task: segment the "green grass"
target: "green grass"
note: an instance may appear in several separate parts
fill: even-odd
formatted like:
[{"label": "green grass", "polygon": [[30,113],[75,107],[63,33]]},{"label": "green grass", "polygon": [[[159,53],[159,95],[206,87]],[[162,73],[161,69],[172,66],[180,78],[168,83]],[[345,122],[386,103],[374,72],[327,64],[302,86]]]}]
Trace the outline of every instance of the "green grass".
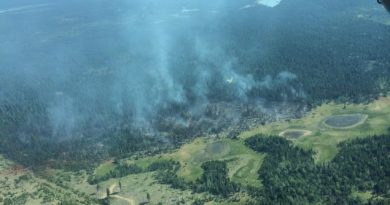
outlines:
[{"label": "green grass", "polygon": [[[182,199],[187,203],[190,204],[197,198],[203,198],[208,194],[202,193],[192,193],[191,190],[187,190],[183,191],[178,189],[173,189],[168,185],[158,184],[154,178],[155,172],[148,172],[145,173],[129,175],[125,177],[118,179],[111,179],[100,184],[101,188],[97,195],[99,198],[103,198],[106,193],[106,188],[113,188],[112,191],[121,197],[131,200],[136,204],[147,202],[147,193],[149,193],[151,198],[150,204],[158,204],[160,201],[164,204],[174,204]],[[129,204],[122,199],[111,197],[110,204],[114,205],[125,204]],[[122,186],[122,190],[119,189],[119,181],[121,181]]]},{"label": "green grass", "polygon": [[[271,123],[271,124],[259,127],[243,133],[239,136],[241,139],[245,139],[256,134],[277,135],[288,129],[298,129],[307,130],[313,132],[309,135],[303,136],[297,139],[292,140],[294,144],[305,149],[312,149],[316,151],[316,161],[320,163],[330,161],[338,153],[337,144],[343,141],[360,137],[364,137],[388,133],[388,130],[390,118],[390,98],[382,98],[374,102],[366,105],[360,104],[349,104],[344,108],[344,104],[337,104],[333,103],[325,104],[315,109],[302,118],[288,121]],[[353,114],[355,113],[360,113],[368,116],[367,120],[362,124],[348,129],[335,129],[324,125],[323,121],[328,117],[334,115]]]},{"label": "green grass", "polygon": [[351,196],[355,198],[359,198],[361,200],[365,203],[367,203],[369,200],[370,199],[374,196],[373,195],[370,191],[365,192],[353,191],[351,195]]},{"label": "green grass", "polygon": [[[16,164],[0,156],[0,164],[2,164],[0,171],[0,197],[4,199],[6,198],[14,200],[19,200],[24,196],[28,196],[22,199],[27,201],[21,204],[37,205],[44,204],[58,204],[64,200],[74,200],[80,202],[76,204],[87,204],[86,200],[93,189],[87,184],[86,180],[87,176],[85,171],[81,171],[76,173],[66,172],[59,170],[51,170],[49,169],[44,171],[44,177],[40,174],[33,173],[33,172],[18,165],[19,169],[15,170]],[[88,195],[84,195],[80,193],[88,193]]]},{"label": "green grass", "polygon": [[[211,140],[211,141],[201,143],[195,142],[192,148],[190,144],[182,150],[178,152],[179,156],[182,152],[187,153],[186,149],[191,150],[193,154],[190,155],[182,161],[184,165],[180,171],[179,175],[190,181],[193,181],[200,177],[202,173],[201,164],[207,161],[212,160],[225,160],[228,162],[229,176],[232,181],[245,185],[249,185],[257,187],[261,186],[261,182],[258,180],[258,176],[257,172],[261,165],[263,159],[263,155],[257,153],[245,146],[241,140],[237,141],[226,139],[215,141]],[[224,143],[228,149],[219,153],[206,152],[208,146],[212,145],[214,143]],[[173,159],[176,159],[175,154]]]},{"label": "green grass", "polygon": [[261,183],[258,179],[258,174],[257,172],[260,167],[264,157],[264,155],[257,153],[245,146],[243,140],[218,139],[220,140],[214,139],[199,138],[190,143],[182,146],[181,148],[174,152],[151,157],[147,157],[136,160],[129,160],[129,163],[133,163],[141,167],[146,170],[151,163],[161,160],[167,160],[171,159],[180,162],[181,166],[180,170],[178,171],[178,175],[187,181],[191,181],[193,182],[200,178],[203,172],[201,166],[204,162],[214,160],[226,160],[228,166],[230,179],[234,182],[255,187],[260,187]]},{"label": "green grass", "polygon": [[[226,160],[229,172],[229,178],[235,183],[257,187],[261,187],[261,183],[258,179],[258,171],[266,154],[259,154],[245,146],[244,140],[256,134],[278,135],[286,130],[305,130],[309,133],[296,139],[291,139],[294,144],[305,149],[313,149],[317,152],[315,161],[322,163],[330,160],[338,153],[337,144],[345,140],[368,136],[388,133],[387,129],[390,125],[390,98],[384,98],[367,105],[348,105],[344,110],[343,105],[331,103],[320,106],[300,119],[273,123],[242,133],[238,140],[207,138],[198,138],[173,152],[150,157],[145,157],[137,159],[119,159],[137,165],[146,170],[153,162],[170,159],[180,162],[181,168],[177,174],[188,181],[194,181],[202,175],[201,164],[209,160]],[[123,188],[117,195],[126,199],[130,199],[137,203],[146,202],[146,193],[151,194],[151,203],[175,204],[182,199],[187,202],[191,202],[197,199],[208,197],[208,193],[194,194],[189,190],[184,191],[173,189],[168,185],[158,184],[154,177],[157,172],[145,172],[147,173],[129,175],[120,179],[110,179],[99,184],[101,188],[97,195],[104,198],[105,188],[115,185],[118,192],[118,181],[120,180]],[[53,192],[61,198],[68,196],[77,199],[76,193],[58,186],[57,182],[91,196],[96,193],[96,186],[89,185],[86,181],[87,175],[84,171],[79,173],[63,172],[59,170],[49,170],[55,183],[34,176],[19,187],[14,186],[15,179],[30,172],[22,171],[16,175],[8,171],[14,164],[0,155],[0,177],[8,188],[0,191],[0,195],[4,196],[9,193],[18,194],[22,193],[22,187],[27,189],[30,194],[45,182],[54,188]],[[324,121],[328,116],[359,113],[369,116],[363,124],[347,129],[337,129],[324,125]],[[102,176],[114,169],[116,165],[108,161],[96,168],[94,174],[98,176]],[[250,197],[241,192],[236,194],[241,202],[228,203],[212,201],[206,204],[244,204]],[[373,196],[368,192],[353,192],[352,196],[367,200]],[[123,204],[127,202],[121,198],[112,198],[111,204]],[[28,204],[42,204],[41,198],[34,199],[29,198]],[[55,198],[53,203],[59,202]],[[5,182],[5,177],[9,178]]]},{"label": "green grass", "polygon": [[[187,181],[196,181],[202,174],[201,164],[210,160],[226,160],[229,172],[229,178],[234,182],[246,186],[261,187],[261,182],[258,178],[258,172],[264,159],[265,155],[257,153],[245,146],[244,141],[247,138],[260,133],[268,135],[279,135],[286,130],[297,130],[306,131],[307,134],[296,139],[291,139],[295,145],[305,149],[313,149],[317,152],[316,157],[316,162],[321,163],[328,162],[338,153],[337,144],[345,140],[387,133],[390,120],[390,98],[383,98],[370,104],[364,105],[360,104],[356,105],[350,104],[344,110],[344,105],[331,103],[323,105],[315,109],[302,118],[288,121],[273,123],[250,130],[241,134],[238,140],[209,138],[198,138],[193,141],[170,153],[166,153],[155,156],[145,157],[137,159],[120,159],[139,166],[145,170],[153,163],[157,161],[171,159],[180,162],[181,166],[178,175],[182,177]],[[179,200],[183,199],[188,202],[207,196],[207,193],[197,194],[193,195],[190,190],[184,191],[170,188],[169,185],[162,185],[157,183],[154,178],[155,172],[148,172],[146,173],[129,175],[120,179],[123,187],[122,191],[118,194],[123,197],[133,200],[138,203],[146,201],[146,192],[151,195],[151,203],[175,204]],[[359,113],[369,116],[364,123],[349,129],[336,129],[325,125],[324,120],[333,115],[352,114]],[[95,175],[103,175],[114,169],[115,165],[111,161],[101,164],[95,171]],[[113,185],[118,184],[119,179],[111,179],[101,183],[102,190],[97,194],[104,196],[105,188]],[[82,183],[74,187],[85,193],[91,194],[95,187],[85,186]],[[365,200],[371,197],[371,193],[366,193],[354,192],[352,196],[361,198]],[[231,203],[229,204],[245,204],[245,200],[250,200],[250,197],[239,195],[242,193],[238,193],[241,202]],[[123,199],[117,198],[113,198],[110,204],[124,204]],[[213,201],[206,204],[228,204],[226,201],[221,203]]]},{"label": "green grass", "polygon": [[256,187],[260,187],[261,183],[258,178],[258,171],[260,168],[262,163],[265,156],[264,154],[260,154],[252,150],[245,146],[243,141],[239,140],[239,141],[226,140],[230,145],[231,149],[230,150],[229,157],[236,159],[228,163],[229,171],[229,175],[232,181],[244,185],[248,185]]},{"label": "green grass", "polygon": [[[359,104],[349,104],[344,108],[344,104],[337,104],[333,103],[325,104],[315,109],[302,118],[293,120],[268,124],[243,133],[239,136],[240,140],[221,139],[199,138],[190,143],[183,146],[175,152],[153,157],[147,157],[133,162],[144,168],[157,160],[165,159],[172,159],[181,163],[181,168],[177,174],[188,181],[196,181],[202,174],[201,164],[210,160],[225,160],[228,162],[229,175],[232,181],[244,185],[257,186],[261,186],[261,182],[258,179],[258,171],[265,156],[255,152],[244,145],[244,140],[249,137],[260,133],[270,135],[278,135],[286,130],[305,130],[307,134],[296,139],[291,139],[295,145],[305,149],[312,149],[317,152],[315,158],[317,163],[322,163],[330,161],[338,152],[337,144],[346,140],[378,134],[383,134],[387,133],[388,122],[390,121],[390,98],[383,98],[367,105]],[[363,123],[355,127],[348,129],[337,129],[324,125],[324,120],[333,115],[353,114],[360,113],[368,116],[367,120]]]},{"label": "green grass", "polygon": [[102,176],[110,172],[110,171],[115,169],[115,164],[112,163],[112,161],[108,161],[104,163],[99,166],[95,169],[94,175],[98,176]]}]

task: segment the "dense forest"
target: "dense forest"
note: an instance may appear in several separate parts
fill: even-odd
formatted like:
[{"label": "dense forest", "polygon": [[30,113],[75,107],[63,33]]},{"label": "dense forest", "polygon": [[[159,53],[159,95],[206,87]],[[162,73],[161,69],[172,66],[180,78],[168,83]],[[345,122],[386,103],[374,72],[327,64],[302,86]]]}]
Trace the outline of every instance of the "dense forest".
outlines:
[{"label": "dense forest", "polygon": [[[271,108],[279,103],[297,108],[286,111],[289,117],[296,117],[307,109],[328,101],[351,102],[369,102],[388,92],[390,83],[390,59],[386,54],[390,53],[386,41],[390,32],[389,27],[367,21],[360,21],[337,12],[343,9],[328,8],[326,3],[305,2],[305,6],[298,12],[291,9],[291,5],[300,1],[287,1],[278,8],[281,12],[275,13],[255,10],[241,11],[232,10],[230,14],[222,17],[230,24],[215,22],[213,29],[209,31],[200,24],[194,24],[195,34],[190,35],[186,32],[178,36],[172,45],[175,51],[170,55],[175,76],[181,81],[187,102],[168,102],[158,109],[154,118],[149,120],[147,127],[134,121],[135,111],[130,109],[132,98],[120,103],[129,108],[119,113],[115,111],[109,98],[100,96],[107,92],[104,84],[99,85],[99,101],[94,104],[85,104],[86,96],[77,92],[78,88],[104,78],[111,82],[113,77],[109,71],[103,75],[91,74],[84,79],[78,76],[75,81],[69,81],[70,86],[68,92],[80,99],[72,104],[78,104],[77,113],[88,113],[88,117],[68,131],[67,122],[59,127],[52,122],[51,105],[47,100],[49,94],[40,92],[34,87],[22,81],[11,82],[4,77],[0,101],[0,152],[9,158],[28,166],[48,165],[61,168],[65,167],[75,170],[88,167],[92,161],[97,162],[103,159],[128,155],[138,152],[155,152],[178,146],[189,139],[206,134],[217,134],[230,129],[233,138],[239,130],[234,124],[245,124],[247,119],[258,119],[257,124],[273,121],[280,112],[270,113]],[[207,90],[202,109],[195,108],[199,100],[194,89],[196,84],[190,76],[196,75],[192,71],[199,67],[205,67],[217,71],[226,56],[231,59],[235,72],[243,76],[252,76],[255,83],[243,94],[245,98],[233,87],[226,87],[224,76],[216,71],[202,85]],[[227,31],[220,35],[225,39],[211,58],[217,59],[206,59],[194,50],[194,35],[211,35],[217,29]],[[68,101],[60,92],[54,101]],[[94,51],[90,51],[91,59],[96,59],[95,55],[108,55]],[[264,15],[271,20],[258,22],[251,19],[263,19]],[[50,87],[55,85],[50,80],[41,85]],[[301,12],[309,14],[310,18],[301,18]],[[192,72],[186,73],[178,68],[187,68]],[[129,59],[136,59],[131,52]],[[220,50],[227,51],[222,53],[219,60]],[[284,25],[275,27],[271,25]]]},{"label": "dense forest", "polygon": [[[208,193],[218,198],[228,198],[242,192],[251,196],[255,204],[390,204],[390,135],[375,136],[339,143],[337,156],[329,163],[317,164],[314,159],[315,151],[298,148],[290,141],[282,137],[257,135],[246,140],[245,144],[255,151],[267,154],[257,175],[262,187],[246,187],[229,180],[228,162],[223,160],[208,161],[201,164],[202,176],[190,182],[179,176],[180,162],[172,160],[159,160],[145,168],[119,160],[131,157],[140,158],[174,150],[199,136],[219,137],[226,136],[235,140],[240,133],[250,128],[282,119],[298,118],[317,106],[327,102],[350,103],[368,103],[388,94],[390,87],[390,27],[370,20],[358,18],[352,11],[360,5],[368,6],[360,0],[354,7],[348,7],[349,3],[334,0],[310,2],[302,0],[286,0],[275,8],[258,7],[243,9],[240,1],[229,2],[221,6],[210,5],[214,2],[193,5],[206,7],[201,11],[191,11],[181,6],[177,8],[172,5],[157,10],[151,1],[146,4],[121,1],[109,4],[104,1],[87,0],[82,7],[78,1],[60,2],[47,10],[42,9],[47,18],[32,18],[34,12],[16,19],[16,14],[6,17],[6,13],[13,10],[1,10],[5,15],[0,16],[0,84],[0,155],[37,172],[51,168],[69,171],[87,170],[89,185],[97,185],[110,179],[117,179],[133,174],[152,173],[158,183],[167,184],[176,189],[189,190],[195,193]],[[92,175],[96,166],[107,160],[113,160],[115,168],[101,176]],[[369,192],[373,196],[364,201],[355,195]],[[17,200],[23,202],[29,196],[21,195]],[[172,13],[174,9],[179,9],[182,16]],[[160,21],[174,18],[173,23]],[[19,30],[15,25],[22,25],[23,30]],[[4,204],[12,204],[9,198]],[[61,204],[73,204],[71,200]],[[211,11],[216,6],[220,11]]]},{"label": "dense forest", "polygon": [[258,135],[246,140],[246,145],[259,152],[268,153],[259,172],[259,178],[264,186],[263,191],[251,194],[257,195],[260,204],[313,204],[317,203],[334,204],[365,204],[360,199],[353,196],[352,192],[357,191],[364,192],[369,191],[373,193],[374,197],[367,202],[369,204],[385,204],[389,203],[389,170],[390,159],[388,155],[390,148],[390,136],[386,135],[382,136],[376,136],[344,142],[339,145],[340,151],[332,161],[326,164],[315,164],[313,158],[313,152],[303,150],[294,146],[291,142],[279,137],[272,137]]}]

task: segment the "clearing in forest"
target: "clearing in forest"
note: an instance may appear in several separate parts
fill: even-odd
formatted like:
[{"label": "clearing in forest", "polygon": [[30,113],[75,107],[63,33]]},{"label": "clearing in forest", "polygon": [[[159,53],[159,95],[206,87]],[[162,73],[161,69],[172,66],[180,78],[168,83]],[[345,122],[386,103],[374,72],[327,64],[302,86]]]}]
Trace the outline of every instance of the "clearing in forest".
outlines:
[{"label": "clearing in forest", "polygon": [[181,166],[178,172],[178,176],[182,177],[187,181],[195,181],[201,177],[203,172],[201,165],[205,162],[215,160],[219,160],[226,161],[228,167],[230,180],[244,185],[248,185],[256,187],[260,187],[262,183],[258,180],[258,176],[257,172],[260,167],[264,157],[264,155],[257,153],[244,145],[242,140],[219,139],[209,138],[198,138],[192,142],[184,145],[176,151],[172,153],[163,154],[151,157],[147,157],[137,160],[130,160],[130,163],[133,163],[145,169],[152,163],[162,160],[172,160],[180,162]]},{"label": "clearing in forest", "polygon": [[229,172],[229,176],[232,181],[245,185],[249,185],[257,187],[261,186],[261,182],[259,181],[257,172],[260,167],[264,157],[263,155],[257,153],[245,146],[241,140],[237,140],[223,139],[221,140],[205,139],[194,140],[194,143],[188,144],[184,146],[176,153],[172,153],[172,159],[180,159],[182,166],[178,174],[186,179],[186,180],[193,181],[199,178],[203,171],[201,167],[202,163],[213,160],[226,160]]},{"label": "clearing in forest", "polygon": [[[175,204],[183,199],[187,202],[192,202],[198,198],[203,198],[205,194],[201,193],[194,193],[190,190],[183,190],[171,188],[171,186],[167,184],[159,184],[155,179],[156,172],[147,172],[146,173],[134,174],[129,175],[121,178],[111,179],[100,183],[101,190],[98,195],[104,197],[106,188],[109,188],[114,193],[110,197],[110,204],[113,205],[145,204],[157,204],[161,202],[163,204]],[[121,181],[121,190],[119,187],[119,181]],[[148,199],[147,194],[150,196],[150,200]]]},{"label": "clearing in forest", "polygon": [[[316,162],[326,162],[331,160],[338,152],[338,144],[343,141],[360,137],[365,137],[375,135],[379,135],[388,133],[390,117],[390,97],[383,97],[368,104],[344,104],[330,103],[324,104],[314,109],[301,118],[280,122],[271,123],[242,133],[239,138],[243,140],[254,135],[258,134],[286,136],[286,131],[297,130],[305,130],[311,132],[311,134],[301,136],[293,141],[295,145],[305,149],[313,149],[316,153]],[[291,136],[296,136],[300,133],[290,132]]]},{"label": "clearing in forest", "polygon": [[[229,178],[234,182],[244,185],[260,187],[261,183],[258,178],[258,173],[265,155],[257,153],[245,146],[244,140],[256,134],[277,135],[291,139],[295,145],[305,149],[313,149],[316,153],[316,162],[323,162],[330,161],[338,152],[337,144],[343,141],[356,138],[387,133],[390,119],[390,98],[382,98],[369,104],[341,104],[331,103],[322,105],[314,109],[303,117],[298,119],[272,123],[264,126],[260,126],[252,130],[242,133],[237,140],[222,138],[197,138],[172,152],[153,156],[125,159],[128,163],[137,165],[145,171],[152,163],[167,160],[178,161],[181,165],[177,174],[187,181],[195,181],[202,176],[203,171],[201,166],[204,162],[212,160],[223,160],[227,162]],[[173,189],[168,185],[159,184],[154,178],[156,171],[130,175],[120,179],[123,186],[120,196],[133,199],[136,203],[146,201],[146,192],[151,195],[151,203],[163,202],[165,204],[173,204],[183,199],[190,201],[194,200],[191,190],[184,191]],[[109,172],[116,165],[111,162],[106,162],[96,170],[94,174],[103,174]],[[108,187],[119,179],[111,179],[100,184]],[[113,202],[126,203],[123,199],[116,198]],[[336,125],[345,129],[336,129],[328,125]],[[202,198],[202,193],[196,196]]]}]

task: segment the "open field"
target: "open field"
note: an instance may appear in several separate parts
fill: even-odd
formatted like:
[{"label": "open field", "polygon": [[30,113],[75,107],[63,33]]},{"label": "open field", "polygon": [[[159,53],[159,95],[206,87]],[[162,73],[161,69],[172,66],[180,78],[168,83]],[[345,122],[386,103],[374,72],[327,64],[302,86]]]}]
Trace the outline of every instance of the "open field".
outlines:
[{"label": "open field", "polygon": [[[192,142],[184,145],[176,151],[155,156],[139,158],[140,159],[122,159],[130,164],[135,164],[145,170],[149,167],[152,163],[165,160],[174,160],[180,162],[181,166],[177,174],[187,181],[194,181],[201,177],[203,171],[201,166],[204,162],[212,160],[226,160],[229,172],[228,175],[231,180],[244,186],[261,187],[261,183],[258,179],[258,171],[265,156],[255,152],[244,145],[243,141],[239,140],[204,138],[197,138]],[[209,194],[193,194],[190,190],[184,191],[173,189],[168,185],[158,184],[154,176],[157,172],[148,172],[139,174],[132,174],[119,179],[112,179],[99,183],[99,190],[96,195],[99,199],[105,197],[105,189],[115,184],[115,188],[113,192],[118,194],[112,195],[111,204],[129,204],[128,199],[132,200],[135,204],[147,202],[146,196],[148,192],[151,197],[151,203],[156,204],[161,201],[164,204],[174,204],[179,201],[184,201],[186,205],[198,198],[201,199],[205,198]],[[94,174],[103,175],[114,169],[116,165],[109,160],[96,169]],[[241,202],[231,203],[234,204],[246,204],[241,201],[249,199],[246,197],[239,196]],[[212,201],[207,204],[227,204]],[[118,187],[120,180],[122,185],[122,191]]]},{"label": "open field", "polygon": [[[62,201],[72,201],[74,205],[83,204],[94,204],[84,192],[79,191],[80,188],[89,186],[84,179],[86,173],[79,175],[73,173],[67,176],[63,175],[57,176],[59,178],[64,179],[66,178],[65,182],[58,183],[58,184],[50,180],[36,176],[33,172],[21,166],[15,164],[7,160],[0,156],[0,204],[21,204],[38,205],[45,204],[50,205],[58,204]],[[66,187],[66,183],[72,184],[71,188]],[[84,188],[82,189],[86,190],[88,189]]]},{"label": "open field", "polygon": [[[260,126],[252,130],[242,133],[238,138],[245,139],[256,134],[279,135],[287,130],[306,130],[312,133],[310,134],[301,136],[293,141],[295,145],[307,149],[313,149],[317,152],[316,157],[316,162],[326,162],[332,159],[337,153],[337,144],[343,141],[359,137],[364,137],[383,134],[387,134],[390,120],[390,97],[385,98],[383,97],[369,104],[346,104],[348,105],[331,103],[325,104],[306,114],[303,118],[290,120],[288,121],[272,123],[264,126]],[[346,127],[343,129],[335,129],[324,124],[325,120],[330,119],[329,117],[338,115],[345,116],[356,116],[356,114],[364,117],[357,122],[356,126]],[[352,121],[356,121],[354,118]]]},{"label": "open field", "polygon": [[228,160],[229,175],[232,181],[249,185],[257,186],[261,184],[257,179],[257,171],[261,164],[263,156],[256,153],[249,149],[238,141],[234,141],[225,139],[221,140],[205,139],[200,139],[183,147],[177,152],[170,155],[169,157],[176,160],[179,159],[182,164],[182,167],[179,172],[179,175],[190,181],[193,181],[200,177],[202,173],[201,164],[207,161],[214,160]]},{"label": "open field", "polygon": [[190,144],[184,146],[177,152],[167,156],[175,160],[181,159],[182,167],[179,171],[179,175],[190,181],[193,181],[200,177],[202,173],[201,164],[207,161],[214,160],[225,160],[228,162],[229,176],[232,181],[245,185],[249,185],[258,187],[261,183],[258,179],[257,171],[260,167],[264,156],[253,151],[248,148],[240,141],[236,141],[225,139],[221,140],[207,139],[199,139]]},{"label": "open field", "polygon": [[[106,194],[106,188],[111,188],[111,193],[115,193],[111,197],[110,204],[118,205],[125,204],[129,205],[145,203],[149,201],[152,204],[157,204],[160,202],[163,204],[176,204],[176,202],[182,201],[186,202],[183,204],[191,204],[195,199],[204,197],[204,194],[193,194],[190,190],[186,191],[182,191],[177,189],[173,189],[168,185],[163,185],[156,182],[154,178],[155,172],[144,173],[131,175],[118,179],[113,179],[103,182],[99,184],[100,188],[97,194],[98,197],[103,198]],[[150,201],[146,198],[148,193],[150,196]],[[122,186],[120,190],[119,184],[119,180]]]},{"label": "open field", "polygon": [[107,161],[101,164],[95,169],[94,175],[99,176],[101,176],[113,170],[116,167],[112,164],[114,163],[110,160],[108,161]]},{"label": "open field", "polygon": [[258,180],[258,176],[257,172],[261,165],[264,155],[259,154],[245,146],[241,140],[218,139],[202,138],[198,138],[192,142],[183,146],[175,152],[152,157],[147,157],[142,159],[129,161],[145,169],[151,164],[159,160],[167,160],[171,159],[180,162],[181,166],[178,175],[188,181],[194,181],[202,175],[202,170],[201,166],[204,162],[212,160],[226,160],[228,165],[230,179],[235,182],[245,185],[250,185],[258,188],[262,183]]}]

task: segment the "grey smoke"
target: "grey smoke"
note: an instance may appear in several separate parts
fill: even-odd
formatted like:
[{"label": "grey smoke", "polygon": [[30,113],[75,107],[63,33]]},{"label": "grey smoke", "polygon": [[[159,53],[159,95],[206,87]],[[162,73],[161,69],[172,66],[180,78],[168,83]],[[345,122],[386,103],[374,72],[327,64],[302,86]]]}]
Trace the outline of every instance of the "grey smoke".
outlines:
[{"label": "grey smoke", "polygon": [[[239,2],[215,1],[168,1],[163,4],[159,1],[148,0],[144,1],[122,1],[108,2],[91,0],[84,2],[59,0],[51,4],[45,2],[18,5],[14,2],[0,3],[0,30],[4,31],[0,36],[0,75],[2,88],[11,90],[18,86],[32,88],[38,97],[46,106],[46,113],[52,129],[52,135],[56,137],[71,136],[90,124],[99,127],[117,126],[109,123],[119,118],[122,124],[135,123],[149,126],[160,110],[168,108],[173,104],[190,106],[189,111],[195,114],[213,101],[212,96],[220,95],[221,101],[246,103],[250,100],[248,94],[252,89],[272,89],[276,86],[290,87],[289,83],[299,80],[299,76],[287,71],[257,79],[242,68],[237,56],[226,50],[230,45],[228,30],[231,22],[224,22],[232,11],[238,12],[242,5],[253,4],[253,0]],[[177,123],[188,127],[188,121],[178,118]],[[291,91],[300,95],[304,92],[291,86]],[[236,119],[237,113],[232,113],[231,119]],[[227,30],[217,30],[223,28]]]},{"label": "grey smoke", "polygon": [[259,85],[268,89],[272,89],[274,87],[279,85],[283,85],[287,84],[293,80],[294,80],[298,77],[295,74],[288,71],[282,71],[284,72],[280,72],[276,77],[274,77],[270,75],[265,76],[263,80],[259,83]]},{"label": "grey smoke", "polygon": [[[80,115],[76,109],[73,101],[70,97],[65,95],[64,93],[58,92],[56,94],[56,98],[52,103],[47,109],[50,123],[53,130],[52,136],[71,136],[77,127],[76,127],[79,123],[83,123]],[[58,133],[63,132],[65,133]]]}]

